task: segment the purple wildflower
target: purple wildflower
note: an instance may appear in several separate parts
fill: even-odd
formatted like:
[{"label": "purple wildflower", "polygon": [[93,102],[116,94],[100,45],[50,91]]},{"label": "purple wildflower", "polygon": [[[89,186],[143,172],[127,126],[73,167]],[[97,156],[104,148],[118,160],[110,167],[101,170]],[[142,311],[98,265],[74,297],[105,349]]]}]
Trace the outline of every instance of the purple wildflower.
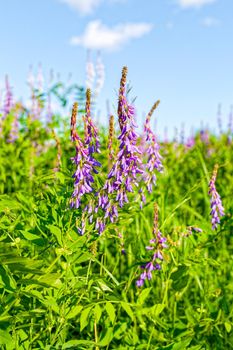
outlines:
[{"label": "purple wildflower", "polygon": [[232,142],[233,130],[233,105],[232,107],[231,105],[230,110],[228,125],[228,143],[230,144]]},{"label": "purple wildflower", "polygon": [[46,118],[47,124],[50,124],[52,122],[52,118],[53,114],[51,100],[51,95],[52,94],[48,93],[47,104],[47,113]]},{"label": "purple wildflower", "polygon": [[[116,160],[109,173],[103,188],[98,195],[98,208],[102,208],[105,212],[104,221],[109,218],[111,222],[114,222],[118,216],[118,206],[122,208],[125,203],[128,203],[128,198],[127,194],[134,191],[134,188],[139,186],[138,182],[137,175],[143,173],[142,167],[142,163],[139,157],[140,151],[136,145],[137,139],[137,135],[135,131],[134,108],[128,104],[126,97],[126,85],[127,67],[123,67],[119,93],[118,113],[118,117],[121,133],[119,137],[120,143],[119,151],[116,157]],[[114,197],[110,198],[112,194]]]},{"label": "purple wildflower", "polygon": [[230,109],[228,124],[228,130],[230,134],[233,133],[233,106],[231,106]]},{"label": "purple wildflower", "polygon": [[200,228],[191,226],[191,228],[190,226],[191,230],[199,233],[202,233],[202,229]]},{"label": "purple wildflower", "polygon": [[71,120],[71,139],[75,144],[76,152],[75,157],[71,158],[72,161],[77,167],[73,177],[75,180],[74,185],[74,189],[71,200],[71,207],[79,208],[81,203],[81,199],[84,195],[89,193],[93,191],[93,181],[94,183],[93,173],[97,173],[96,167],[101,165],[100,163],[90,156],[88,148],[84,147],[84,145],[77,133],[76,128],[76,120],[78,104],[76,102],[73,107],[72,115]]},{"label": "purple wildflower", "polygon": [[120,241],[121,251],[122,254],[125,255],[126,255],[126,251],[124,245],[124,241],[123,234],[118,232],[118,237]]},{"label": "purple wildflower", "polygon": [[187,139],[185,146],[188,150],[189,149],[193,147],[194,147],[195,143],[195,139],[194,136],[189,136]]},{"label": "purple wildflower", "polygon": [[104,84],[105,78],[105,68],[101,58],[100,52],[99,52],[97,57],[96,68],[96,77],[97,75],[95,90],[95,97],[97,97],[102,89]]},{"label": "purple wildflower", "polygon": [[93,153],[99,153],[99,149],[100,145],[98,135],[98,130],[96,126],[94,124],[91,117],[91,90],[88,88],[86,92],[86,115],[84,120],[85,126],[85,142],[88,146],[90,156]]},{"label": "purple wildflower", "polygon": [[158,227],[158,206],[155,202],[154,226],[153,230],[154,238],[150,240],[150,245],[146,247],[147,250],[152,252],[152,257],[150,261],[141,267],[143,271],[140,276],[138,280],[136,282],[136,286],[141,288],[144,284],[146,279],[151,281],[152,277],[152,272],[155,270],[161,270],[161,264],[163,261],[163,248],[167,248],[166,239],[159,230]]},{"label": "purple wildflower", "polygon": [[15,105],[13,119],[12,123],[11,128],[7,142],[8,141],[9,143],[13,143],[18,139],[19,133],[19,116],[21,108],[21,104],[19,103],[18,103]]},{"label": "purple wildflower", "polygon": [[200,132],[200,137],[201,141],[207,145],[209,144],[209,132],[206,128],[205,131],[203,128]]},{"label": "purple wildflower", "polygon": [[87,53],[86,70],[86,87],[88,88],[92,88],[94,83],[95,77],[96,76],[95,69],[93,62],[91,61],[90,52],[89,50]]},{"label": "purple wildflower", "polygon": [[148,113],[144,127],[144,131],[146,135],[146,141],[149,142],[148,148],[146,149],[146,153],[149,155],[148,158],[146,166],[146,171],[144,176],[144,180],[148,191],[150,194],[152,191],[152,186],[156,184],[156,176],[155,172],[158,171],[158,172],[162,172],[163,168],[162,162],[161,161],[162,157],[159,152],[160,147],[158,143],[157,142],[156,137],[152,130],[150,126],[150,120],[152,115],[154,111],[158,106],[160,102],[159,99],[153,106],[149,113]]},{"label": "purple wildflower", "polygon": [[108,143],[108,147],[107,145],[109,152],[109,164],[111,164],[112,159],[113,161],[114,155],[113,145],[114,133],[114,117],[112,114],[109,119],[109,128]]},{"label": "purple wildflower", "polygon": [[31,104],[32,102],[31,109],[31,116],[33,121],[37,120],[39,118],[38,103],[38,102],[35,95],[35,75],[34,77],[32,66],[30,66],[28,75],[27,82],[31,91]]},{"label": "purple wildflower", "polygon": [[183,144],[185,143],[185,124],[183,123],[181,124],[180,137],[180,143]]},{"label": "purple wildflower", "polygon": [[3,109],[3,120],[10,112],[10,111],[13,106],[13,96],[9,82],[8,76],[6,76],[5,79],[5,97]]},{"label": "purple wildflower", "polygon": [[166,126],[164,129],[164,143],[168,143],[168,129]]},{"label": "purple wildflower", "polygon": [[218,107],[217,118],[217,122],[220,135],[221,134],[223,133],[222,122],[222,114],[221,109],[221,105],[220,103]]},{"label": "purple wildflower", "polygon": [[220,222],[220,217],[224,216],[224,209],[220,196],[217,191],[215,185],[218,168],[218,167],[217,163],[214,168],[213,174],[211,179],[209,183],[209,191],[208,193],[211,197],[210,201],[211,205],[211,213],[210,213],[212,217],[211,221],[213,230],[217,228],[217,224],[221,223]]},{"label": "purple wildflower", "polygon": [[43,72],[42,70],[42,66],[40,63],[38,67],[37,80],[37,84],[39,93],[42,93],[43,92],[44,78]]},{"label": "purple wildflower", "polygon": [[77,227],[78,234],[80,235],[84,235],[86,226],[86,222],[85,215],[83,212],[81,222],[81,227]]},{"label": "purple wildflower", "polygon": [[192,226],[188,226],[187,229],[188,230],[181,235],[184,237],[188,237],[193,234],[193,232],[201,233],[202,231],[203,230],[197,227]]}]

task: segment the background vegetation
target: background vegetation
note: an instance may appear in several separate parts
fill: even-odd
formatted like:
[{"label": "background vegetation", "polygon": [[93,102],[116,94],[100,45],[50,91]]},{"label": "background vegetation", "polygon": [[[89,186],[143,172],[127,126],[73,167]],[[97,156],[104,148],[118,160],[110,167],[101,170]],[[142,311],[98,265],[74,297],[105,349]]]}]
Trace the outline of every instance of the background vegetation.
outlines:
[{"label": "background vegetation", "polygon": [[[80,236],[76,230],[82,219],[82,209],[70,210],[69,203],[73,188],[73,175],[75,168],[70,159],[75,153],[74,145],[70,140],[70,116],[63,114],[53,114],[52,119],[43,121],[33,118],[34,111],[19,104],[11,108],[2,120],[0,144],[0,348],[5,350],[42,349],[125,349],[208,350],[233,348],[233,278],[233,218],[233,148],[232,135],[229,131],[223,132],[218,136],[212,135],[206,130],[197,131],[191,146],[185,141],[161,142],[161,153],[163,157],[164,173],[158,174],[157,185],[141,210],[133,195],[121,211],[117,223],[108,224],[103,234],[98,236],[92,225],[86,224],[86,235]],[[162,270],[153,272],[153,278],[141,288],[137,288],[135,283],[140,274],[140,266],[148,260],[149,253],[145,248],[152,237],[153,225],[153,210],[155,201],[159,207],[159,226],[168,243]],[[225,207],[225,214],[216,232],[211,229],[208,185],[215,163],[220,165],[216,185]],[[102,176],[107,175],[108,167],[108,131],[99,126],[101,149],[98,159],[102,164]],[[39,114],[45,113],[47,95],[36,93],[33,99],[40,108]],[[78,116],[78,134],[83,137],[82,112]],[[64,106],[67,100],[59,91],[60,86],[53,89]],[[83,90],[76,87],[77,97],[82,107],[83,99]],[[189,234],[188,226],[199,227],[202,231]],[[12,140],[12,130],[17,117],[17,136]],[[100,182],[105,180],[99,177]]]}]

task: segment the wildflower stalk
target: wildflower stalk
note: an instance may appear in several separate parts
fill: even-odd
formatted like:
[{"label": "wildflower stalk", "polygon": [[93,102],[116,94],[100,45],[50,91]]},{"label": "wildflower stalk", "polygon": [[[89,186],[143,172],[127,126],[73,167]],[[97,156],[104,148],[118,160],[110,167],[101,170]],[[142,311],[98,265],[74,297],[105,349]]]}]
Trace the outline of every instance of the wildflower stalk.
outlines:
[{"label": "wildflower stalk", "polygon": [[136,126],[134,118],[134,110],[132,106],[128,104],[126,97],[126,91],[125,91],[127,71],[127,67],[123,67],[119,91],[118,112],[118,117],[121,133],[118,138],[120,141],[119,151],[116,157],[116,159],[109,173],[103,188],[98,197],[99,199],[98,208],[102,208],[104,212],[104,219],[98,218],[96,229],[100,229],[101,225],[105,226],[105,223],[108,217],[111,222],[115,222],[118,216],[118,207],[122,208],[126,202],[128,204],[128,198],[127,194],[134,191],[134,188],[139,186],[138,182],[137,175],[143,173],[141,160],[139,156],[141,154],[136,144],[137,140],[137,135],[135,131]]},{"label": "wildflower stalk", "polygon": [[[160,147],[156,139],[156,136],[152,130],[150,124],[151,118],[154,112],[160,104],[160,100],[156,101],[147,116],[144,127],[145,141],[149,144],[145,146],[144,152],[146,156],[148,155],[145,166],[145,170],[142,179],[145,185],[148,192],[151,193],[153,188],[156,184],[156,172],[163,172],[163,166],[161,161],[162,157],[159,152]],[[143,204],[146,200],[146,199],[143,187],[139,191],[140,197],[141,199],[140,208],[142,208]]]},{"label": "wildflower stalk", "polygon": [[91,90],[88,88],[86,92],[86,113],[84,121],[85,129],[85,143],[88,145],[89,155],[91,155],[94,153],[99,153],[99,148],[100,146],[98,134],[98,130],[96,126],[94,124],[91,117]]},{"label": "wildflower stalk", "polygon": [[55,130],[52,130],[52,134],[56,142],[57,156],[55,162],[54,172],[58,172],[60,170],[61,166],[61,161],[62,153],[61,144],[59,139],[56,133],[55,134]]},{"label": "wildflower stalk", "polygon": [[158,220],[158,206],[156,202],[154,205],[154,219],[153,234],[154,238],[149,241],[150,245],[146,247],[147,252],[148,251],[152,251],[152,255],[151,260],[141,267],[143,271],[136,282],[136,286],[141,288],[144,284],[146,279],[151,281],[152,277],[152,271],[161,269],[161,264],[163,261],[163,252],[164,248],[167,248],[166,242],[167,240],[166,238],[161,235],[163,234],[159,231]]},{"label": "wildflower stalk", "polygon": [[211,179],[209,183],[209,190],[208,194],[211,196],[210,203],[211,207],[211,211],[210,213],[211,217],[212,229],[215,230],[220,222],[220,217],[224,216],[224,208],[222,204],[221,198],[216,189],[215,185],[217,174],[218,169],[218,165],[216,164],[214,168],[214,170]]},{"label": "wildflower stalk", "polygon": [[[97,129],[91,119],[90,112],[90,91],[87,91],[86,113],[85,120],[86,125],[85,144],[83,143],[76,130],[76,122],[78,110],[78,105],[76,102],[73,107],[71,119],[71,139],[74,143],[76,152],[75,156],[71,158],[72,162],[76,165],[76,170],[73,176],[74,180],[74,190],[71,199],[70,204],[72,208],[79,208],[83,200],[83,196],[93,192],[94,177],[93,175],[97,173],[96,167],[102,165],[93,158],[92,154],[99,151],[99,144],[97,132]],[[78,231],[81,235],[84,234],[85,230],[86,219],[88,215],[92,215],[93,207],[90,200],[88,204],[83,211],[83,215],[82,219],[81,228],[78,228]]]},{"label": "wildflower stalk", "polygon": [[108,165],[109,171],[114,157],[113,143],[115,131],[114,128],[114,117],[112,114],[109,119],[109,128],[108,143],[107,147],[109,152],[108,155]]}]

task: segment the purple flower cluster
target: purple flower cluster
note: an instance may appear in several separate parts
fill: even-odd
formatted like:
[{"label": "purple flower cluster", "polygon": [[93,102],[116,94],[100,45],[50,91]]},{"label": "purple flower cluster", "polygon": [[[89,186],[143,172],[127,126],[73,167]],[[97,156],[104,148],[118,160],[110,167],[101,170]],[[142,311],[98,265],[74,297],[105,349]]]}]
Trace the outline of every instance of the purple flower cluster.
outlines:
[{"label": "purple flower cluster", "polygon": [[85,142],[88,147],[89,155],[90,155],[94,153],[99,153],[99,148],[100,146],[98,134],[98,130],[96,126],[94,124],[91,117],[91,90],[88,88],[86,92],[86,115],[84,120],[85,126]]},{"label": "purple flower cluster", "polygon": [[8,77],[9,76],[6,76],[5,81],[5,97],[3,109],[3,118],[4,118],[9,114],[11,109],[13,106],[13,96],[9,82]]},{"label": "purple flower cluster", "polygon": [[209,191],[208,193],[211,197],[210,201],[211,205],[211,213],[212,220],[211,218],[212,228],[213,230],[217,228],[217,226],[220,222],[220,217],[224,216],[224,209],[220,196],[217,191],[215,185],[217,174],[218,169],[218,165],[215,165],[212,177],[209,183]]},{"label": "purple flower cluster", "polygon": [[189,136],[187,139],[186,144],[185,145],[186,149],[192,149],[190,148],[194,147],[195,143],[195,139],[194,136]]},{"label": "purple flower cluster", "polygon": [[[153,106],[149,113],[148,113],[144,127],[144,132],[146,136],[146,141],[150,143],[149,144],[146,149],[146,154],[148,154],[148,158],[145,169],[145,173],[143,178],[147,188],[148,192],[150,193],[152,192],[152,188],[156,183],[156,171],[161,172],[163,171],[163,166],[161,161],[162,157],[159,152],[160,148],[159,144],[157,142],[156,137],[154,133],[151,128],[150,123],[151,117],[153,113],[158,106],[160,102],[161,101],[157,101]],[[144,196],[142,192],[141,198],[144,203]]]},{"label": "purple flower cluster", "polygon": [[202,232],[202,229],[197,227],[192,226],[188,226],[186,232],[185,231],[182,235],[182,237],[188,237],[192,235],[194,231],[195,232],[200,233]]},{"label": "purple flower cluster", "polygon": [[166,239],[158,229],[158,207],[156,203],[155,204],[154,226],[153,233],[155,237],[155,238],[151,239],[150,241],[150,245],[146,247],[147,252],[148,251],[152,251],[153,253],[151,260],[141,267],[143,271],[140,275],[139,279],[136,282],[136,286],[141,288],[144,284],[146,280],[151,280],[152,278],[152,272],[155,270],[161,270],[161,264],[163,261],[163,248],[167,248]]},{"label": "purple flower cluster", "polygon": [[108,142],[109,158],[109,163],[113,160],[114,156],[113,144],[114,134],[114,117],[112,114],[109,119],[109,129]]},{"label": "purple flower cluster", "polygon": [[21,108],[21,107],[20,103],[18,103],[16,104],[15,105],[13,119],[9,135],[7,140],[9,143],[13,143],[18,139],[19,133],[19,116]]},{"label": "purple flower cluster", "polygon": [[141,154],[136,144],[138,136],[135,131],[136,126],[134,118],[134,108],[128,104],[126,97],[126,84],[127,68],[123,67],[119,93],[118,113],[118,117],[121,133],[118,138],[120,142],[119,151],[116,157],[116,160],[109,173],[106,181],[102,190],[99,192],[98,197],[99,202],[98,205],[105,213],[104,218],[104,223],[108,217],[112,223],[114,222],[118,216],[118,205],[121,209],[125,203],[128,203],[128,198],[127,193],[134,191],[134,188],[139,186],[137,175],[143,173],[142,166],[142,162],[139,156]]},{"label": "purple flower cluster", "polygon": [[[81,199],[84,195],[89,193],[93,191],[93,181],[94,183],[93,173],[98,173],[96,169],[97,166],[100,166],[100,163],[95,160],[91,155],[87,146],[86,148],[77,133],[76,128],[76,122],[77,110],[78,106],[76,102],[73,108],[71,120],[71,138],[75,145],[76,152],[75,157],[71,158],[72,162],[76,165],[76,170],[72,177],[75,179],[74,185],[74,189],[71,200],[71,207],[80,208]],[[90,138],[90,139],[92,143],[92,139]]]},{"label": "purple flower cluster", "polygon": [[207,145],[209,144],[209,132],[206,128],[206,130],[202,129],[200,132],[200,137],[201,141]]}]

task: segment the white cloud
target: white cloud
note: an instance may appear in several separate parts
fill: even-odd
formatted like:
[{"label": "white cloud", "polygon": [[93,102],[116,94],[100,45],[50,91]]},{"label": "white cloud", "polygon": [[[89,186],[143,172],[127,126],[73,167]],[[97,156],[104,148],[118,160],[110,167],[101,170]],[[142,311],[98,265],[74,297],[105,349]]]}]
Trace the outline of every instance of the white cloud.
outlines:
[{"label": "white cloud", "polygon": [[110,3],[108,4],[120,2],[121,3],[126,1],[128,0],[59,0],[62,2],[66,4],[73,9],[77,11],[81,14],[84,15],[88,15],[92,13],[93,13],[93,11],[103,3]]},{"label": "white cloud", "polygon": [[207,17],[203,19],[201,23],[202,23],[203,26],[208,27],[214,27],[219,25],[220,23],[221,22],[217,19],[212,17]]},{"label": "white cloud", "polygon": [[199,6],[199,8],[205,5],[210,4],[215,2],[215,0],[178,0],[179,5],[184,8],[194,7],[198,8]]},{"label": "white cloud", "polygon": [[102,0],[60,0],[64,3],[65,3],[82,14],[85,15],[92,13],[95,9],[96,8],[101,4]]},{"label": "white cloud", "polygon": [[171,30],[174,28],[174,23],[170,21],[169,21],[165,24],[166,28],[166,29]]},{"label": "white cloud", "polygon": [[111,28],[106,26],[100,20],[96,20],[88,23],[87,27],[85,29],[84,33],[80,36],[75,36],[71,38],[70,43],[72,45],[79,45],[89,49],[102,49],[113,50],[118,49],[127,42],[132,39],[140,38],[144,35],[148,33],[152,30],[152,25],[148,23],[130,23],[120,24],[116,26]]}]

